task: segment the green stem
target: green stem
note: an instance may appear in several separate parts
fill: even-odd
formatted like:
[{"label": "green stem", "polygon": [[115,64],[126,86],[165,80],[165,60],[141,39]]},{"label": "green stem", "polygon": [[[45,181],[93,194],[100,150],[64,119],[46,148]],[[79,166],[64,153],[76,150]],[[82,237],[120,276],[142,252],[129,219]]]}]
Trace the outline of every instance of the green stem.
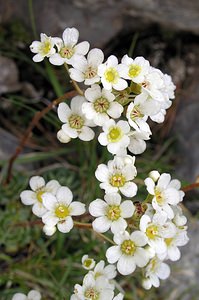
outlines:
[{"label": "green stem", "polygon": [[[78,93],[79,95],[83,96],[84,94],[84,93],[80,88],[77,83],[77,82],[72,79],[71,80],[73,85],[75,89]],[[64,62],[64,66],[67,71],[67,73],[69,74],[69,78],[70,76],[69,69],[67,64],[65,63]]]},{"label": "green stem", "polygon": [[31,24],[32,29],[33,33],[35,39],[37,39],[37,34],[35,22],[34,13],[33,6],[33,2],[32,0],[28,0],[29,11]]},{"label": "green stem", "polygon": [[148,194],[146,198],[142,203],[151,203],[151,199],[152,200],[154,196],[150,194]]},{"label": "green stem", "polygon": [[112,244],[115,245],[115,243],[113,241],[103,234],[95,231],[93,230],[94,233],[102,238]]}]

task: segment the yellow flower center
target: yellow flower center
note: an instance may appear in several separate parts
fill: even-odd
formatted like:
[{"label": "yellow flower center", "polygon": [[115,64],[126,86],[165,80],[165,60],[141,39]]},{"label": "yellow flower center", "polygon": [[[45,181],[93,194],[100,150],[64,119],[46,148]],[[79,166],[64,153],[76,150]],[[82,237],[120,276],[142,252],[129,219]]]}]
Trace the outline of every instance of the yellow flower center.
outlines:
[{"label": "yellow flower center", "polygon": [[82,128],[84,124],[84,121],[82,117],[78,115],[74,114],[73,114],[69,117],[69,121],[68,119],[70,127],[74,129],[78,129],[77,130]]},{"label": "yellow flower center", "polygon": [[170,246],[173,240],[173,238],[165,238],[165,242],[167,246]]},{"label": "yellow flower center", "polygon": [[129,77],[133,78],[138,76],[139,75],[141,71],[141,67],[138,65],[132,64],[129,69]]},{"label": "yellow flower center", "polygon": [[116,69],[114,68],[110,68],[106,70],[104,75],[105,75],[106,82],[107,81],[111,83],[116,83],[119,77],[119,75]]},{"label": "yellow flower center", "polygon": [[84,295],[86,299],[93,300],[98,300],[100,295],[100,294],[95,288],[91,287],[92,288],[88,288],[85,292]]},{"label": "yellow flower center", "polygon": [[41,204],[42,202],[42,195],[46,192],[42,191],[38,191],[36,194],[37,199]]},{"label": "yellow flower center", "polygon": [[111,221],[115,221],[118,220],[121,214],[121,211],[120,206],[114,205],[110,205],[107,210],[107,214],[106,214],[109,220],[110,219]]},{"label": "yellow flower center", "polygon": [[126,182],[126,178],[120,173],[115,173],[117,174],[112,175],[109,180],[110,184],[115,187],[123,187]]},{"label": "yellow flower center", "polygon": [[146,230],[146,234],[149,239],[155,239],[156,236],[157,238],[158,234],[158,226],[154,225],[149,225],[151,226],[148,226]]},{"label": "yellow flower center", "polygon": [[43,43],[42,43],[41,47],[41,51],[43,55],[47,55],[51,49],[51,43],[49,39],[48,39]]},{"label": "yellow flower center", "polygon": [[128,255],[132,256],[135,252],[136,251],[136,247],[135,243],[131,240],[125,240],[121,245],[121,249],[122,253]]},{"label": "yellow flower center", "polygon": [[164,204],[164,200],[160,191],[156,188],[155,191],[155,195],[157,203],[160,205]]},{"label": "yellow flower center", "polygon": [[101,97],[97,99],[96,99],[93,105],[96,112],[103,113],[104,113],[109,109],[110,105],[109,101],[105,98]]},{"label": "yellow flower center", "polygon": [[61,57],[69,59],[73,56],[75,51],[74,50],[73,48],[67,47],[62,47],[59,53]]},{"label": "yellow flower center", "polygon": [[67,206],[63,205],[60,205],[56,207],[55,211],[55,215],[59,218],[64,218],[68,216],[69,216],[69,210]]},{"label": "yellow flower center", "polygon": [[108,141],[112,143],[117,142],[121,139],[123,135],[122,130],[118,127],[114,126],[116,127],[111,127],[109,130],[109,132],[107,136],[108,140]]},{"label": "yellow flower center", "polygon": [[138,104],[136,107],[135,105],[132,111],[131,110],[130,116],[131,120],[134,120],[138,118],[142,118],[145,116],[140,112]]},{"label": "yellow flower center", "polygon": [[85,260],[83,264],[84,264],[85,267],[89,268],[91,265],[93,261],[93,260],[89,258]]}]

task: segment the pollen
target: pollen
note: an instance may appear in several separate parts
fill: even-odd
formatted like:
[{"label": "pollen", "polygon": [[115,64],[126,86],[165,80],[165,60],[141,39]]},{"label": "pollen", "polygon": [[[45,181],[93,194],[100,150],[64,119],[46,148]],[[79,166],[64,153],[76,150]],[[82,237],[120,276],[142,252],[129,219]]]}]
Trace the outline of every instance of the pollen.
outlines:
[{"label": "pollen", "polygon": [[159,205],[160,205],[164,204],[164,200],[162,195],[160,191],[156,188],[155,191],[156,200]]},{"label": "pollen", "polygon": [[90,66],[90,68],[89,66],[84,75],[84,76],[87,80],[88,79],[95,77],[97,74],[97,69]]},{"label": "pollen", "polygon": [[146,234],[149,239],[155,239],[158,235],[158,226],[154,225],[150,225],[146,230]]},{"label": "pollen", "polygon": [[101,97],[97,99],[96,99],[93,105],[94,105],[94,107],[95,111],[99,113],[103,113],[107,112],[108,108],[109,110],[110,105],[109,101],[105,98]]},{"label": "pollen", "polygon": [[42,191],[38,191],[36,194],[37,199],[41,204],[42,202],[42,195],[46,192]]},{"label": "pollen", "polygon": [[65,47],[61,48],[61,49],[59,53],[61,57],[69,59],[73,56],[74,52],[74,49],[69,47]]},{"label": "pollen", "polygon": [[59,218],[61,219],[67,217],[69,214],[69,210],[67,206],[63,205],[60,205],[56,207],[55,211],[55,215]]},{"label": "pollen", "polygon": [[139,75],[141,71],[141,67],[138,65],[132,64],[129,69],[129,77],[133,78],[138,76]]},{"label": "pollen", "polygon": [[136,247],[135,243],[131,240],[125,240],[121,245],[121,249],[122,253],[130,256],[134,255],[135,251],[136,251]]},{"label": "pollen", "polygon": [[131,110],[130,116],[131,120],[136,120],[138,118],[142,118],[145,116],[140,112],[138,104],[136,107],[135,105],[132,111]]},{"label": "pollen", "polygon": [[110,68],[108,69],[107,69],[104,75],[105,75],[105,77],[106,81],[107,81],[111,83],[116,83],[119,77],[119,75],[116,69],[114,68]]},{"label": "pollen", "polygon": [[51,47],[51,42],[48,40],[50,39],[47,40],[43,43],[41,47],[41,51],[43,55],[48,55],[49,51],[50,53]]},{"label": "pollen", "polygon": [[122,137],[123,136],[122,132],[120,128],[115,126],[116,127],[111,127],[110,129],[107,137],[109,142],[114,143],[114,142],[118,142]]},{"label": "pollen", "polygon": [[78,130],[82,128],[84,124],[84,121],[82,117],[78,115],[74,114],[72,114],[69,118],[69,124],[71,128],[76,129]]},{"label": "pollen", "polygon": [[91,287],[87,289],[84,294],[85,298],[91,300],[99,300],[100,293],[99,295],[99,293],[95,288]]},{"label": "pollen", "polygon": [[115,205],[110,205],[107,210],[107,214],[106,214],[109,220],[114,221],[118,220],[120,218],[121,214],[121,210],[119,206]]},{"label": "pollen", "polygon": [[110,184],[114,187],[123,187],[126,181],[126,179],[122,174],[118,173],[113,175],[112,175],[110,179]]}]

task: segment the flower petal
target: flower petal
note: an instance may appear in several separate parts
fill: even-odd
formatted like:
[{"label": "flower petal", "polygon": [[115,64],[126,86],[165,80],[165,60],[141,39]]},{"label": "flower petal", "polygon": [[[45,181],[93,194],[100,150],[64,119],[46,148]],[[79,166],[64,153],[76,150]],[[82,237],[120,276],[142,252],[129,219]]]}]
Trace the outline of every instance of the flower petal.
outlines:
[{"label": "flower petal", "polygon": [[119,259],[119,260],[117,264],[117,268],[120,274],[124,275],[128,275],[132,273],[133,273],[136,267],[135,260],[134,262],[134,257],[132,256],[122,255]]},{"label": "flower petal", "polygon": [[43,177],[39,176],[34,176],[30,179],[29,184],[30,186],[33,191],[36,191],[41,188],[45,186],[45,181]]},{"label": "flower petal", "polygon": [[123,204],[120,205],[121,211],[121,216],[124,218],[130,218],[133,214],[135,210],[135,207],[132,201],[131,200],[127,200],[121,203]]},{"label": "flower petal", "polygon": [[89,206],[89,211],[91,215],[95,217],[99,217],[104,215],[107,207],[107,203],[104,203],[106,202],[100,199],[95,199],[97,200],[92,201]]},{"label": "flower petal", "polygon": [[60,232],[64,233],[68,233],[72,229],[74,224],[73,225],[73,221],[71,217],[69,215],[64,221],[60,222],[58,222],[57,227]]},{"label": "flower petal", "polygon": [[96,218],[92,223],[92,224],[94,231],[98,232],[103,233],[109,230],[109,229],[111,225],[111,221],[106,218],[108,217],[103,216]]},{"label": "flower petal", "polygon": [[73,195],[71,191],[68,187],[64,186],[61,186],[58,190],[56,194],[56,197],[59,203],[60,202],[62,204],[66,205],[66,206],[70,205],[71,202],[73,198]]},{"label": "flower petal", "polygon": [[78,216],[84,214],[86,210],[85,209],[85,204],[77,201],[75,201],[71,203],[69,207],[71,217],[72,216]]},{"label": "flower petal", "polygon": [[21,192],[20,196],[21,200],[22,203],[26,205],[31,205],[35,203],[37,201],[35,192],[28,190],[24,190],[26,191]]}]

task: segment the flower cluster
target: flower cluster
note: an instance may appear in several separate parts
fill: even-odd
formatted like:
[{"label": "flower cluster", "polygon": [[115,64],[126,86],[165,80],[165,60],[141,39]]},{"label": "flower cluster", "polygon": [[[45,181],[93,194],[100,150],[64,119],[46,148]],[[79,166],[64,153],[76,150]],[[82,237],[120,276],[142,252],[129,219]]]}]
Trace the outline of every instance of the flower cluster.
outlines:
[{"label": "flower cluster", "polygon": [[115,284],[114,279],[117,274],[115,266],[111,265],[106,265],[105,267],[105,262],[102,260],[95,265],[95,261],[87,256],[82,258],[83,267],[89,271],[84,277],[82,285],[76,284],[74,288],[74,293],[70,299],[73,300],[92,300],[96,299],[101,300],[123,300],[123,295],[124,294],[120,293],[116,296],[114,296]]},{"label": "flower cluster", "polygon": [[42,218],[43,223],[45,224],[43,228],[44,232],[49,236],[54,234],[56,230],[56,224],[59,232],[67,233],[73,228],[74,224],[72,216],[77,216],[81,215],[85,213],[85,204],[81,203],[77,201],[73,201],[73,195],[71,191],[68,187],[60,185],[57,180],[51,180],[46,185],[43,177],[39,176],[34,176],[30,179],[29,183],[32,190],[26,190],[22,192],[20,196],[23,204],[28,205],[33,205],[32,210],[35,215]]},{"label": "flower cluster", "polygon": [[[86,89],[73,98],[69,105],[61,102],[58,107],[58,117],[63,124],[57,134],[58,139],[63,143],[68,143],[71,139],[78,138],[84,141],[89,141],[95,138],[95,127],[99,125],[102,129],[97,139],[114,157],[106,164],[98,164],[95,174],[105,195],[92,201],[89,205],[88,210],[93,219],[92,224],[85,224],[92,226],[93,230],[110,242],[112,246],[107,249],[106,256],[109,265],[105,266],[104,260],[97,263],[86,254],[82,258],[83,268],[89,272],[84,277],[82,285],[76,284],[70,300],[123,300],[123,294],[119,293],[116,297],[114,292],[116,284],[114,280],[118,272],[123,275],[131,274],[138,268],[142,268],[143,286],[147,290],[153,286],[158,287],[161,279],[166,279],[170,273],[170,267],[164,262],[168,260],[175,261],[181,257],[179,248],[188,242],[186,220],[180,205],[184,196],[179,180],[171,180],[171,176],[165,173],[161,175],[156,171],[152,171],[144,181],[148,195],[145,199],[135,199],[138,188],[134,180],[137,174],[134,156],[128,155],[128,151],[134,154],[141,154],[146,148],[146,140],[150,139],[151,131],[147,122],[149,118],[154,121],[160,123],[164,121],[166,110],[170,107],[174,94],[175,87],[170,76],[151,66],[149,62],[142,57],[131,58],[127,54],[122,57],[120,64],[116,57],[112,55],[105,61],[103,52],[97,48],[89,50],[89,43],[85,41],[78,43],[79,33],[76,28],[66,28],[61,39],[57,37],[51,37],[41,34],[41,41],[34,41],[29,48],[36,55],[32,58],[36,62],[42,61],[46,56],[53,65],[64,65],[70,76],[77,87],[77,82],[84,83]],[[52,235],[56,230],[56,226],[62,233],[68,233],[74,226],[73,216],[78,216],[85,213],[85,204],[73,200],[73,195],[68,187],[60,185],[58,181],[52,180],[47,183],[39,176],[35,176],[30,179],[31,190],[21,192],[21,201],[26,205],[33,205],[32,210],[35,215],[41,218],[44,224],[43,230],[48,235]],[[107,232],[111,233],[112,239],[103,235]]]},{"label": "flower cluster", "polygon": [[13,295],[12,300],[41,300],[41,296],[40,292],[39,292],[36,290],[31,290],[27,295],[27,297],[25,294],[21,293],[17,293]]},{"label": "flower cluster", "polygon": [[34,41],[30,47],[31,51],[36,54],[32,59],[37,62],[42,61],[44,57],[48,57],[50,62],[55,65],[65,65],[72,80],[79,82],[83,82],[88,87],[82,95],[73,98],[70,105],[61,102],[58,108],[58,116],[63,124],[57,135],[58,139],[63,143],[68,143],[71,139],[79,137],[82,141],[91,141],[94,137],[94,131],[89,127],[98,126],[102,126],[102,131],[98,138],[100,144],[107,147],[108,151],[113,154],[122,155],[127,154],[127,149],[134,154],[141,154],[146,148],[146,140],[150,140],[151,131],[147,122],[148,118],[159,123],[163,122],[165,117],[166,111],[171,105],[174,94],[175,87],[170,76],[151,66],[148,60],[141,57],[132,58],[125,54],[119,63],[117,58],[113,54],[104,61],[104,55],[102,50],[96,48],[89,50],[90,44],[86,41],[78,43],[79,33],[76,28],[65,28],[62,39],[57,37],[47,37],[45,34],[41,34],[41,41]]},{"label": "flower cluster", "polygon": [[[159,287],[159,279],[165,279],[169,276],[170,270],[168,265],[162,261],[169,259],[173,261],[180,259],[180,252],[178,247],[185,245],[188,242],[186,220],[179,205],[183,198],[184,192],[180,190],[181,186],[179,180],[171,180],[171,175],[164,173],[161,175],[156,171],[152,171],[147,179],[145,179],[146,188],[149,193],[144,203],[131,200],[137,194],[137,185],[132,181],[137,173],[135,164],[135,158],[129,155],[125,156],[118,156],[116,155],[113,160],[110,160],[107,165],[101,163],[97,168],[95,175],[100,182],[100,188],[105,190],[105,194],[104,199],[97,199],[91,202],[89,206],[89,212],[95,219],[92,224],[94,230],[101,233],[107,232],[109,230],[113,233],[113,244],[106,252],[107,261],[111,264],[117,263],[117,269],[121,275],[129,275],[135,271],[136,267],[143,268],[143,285],[147,290],[152,286]],[[134,227],[132,232],[132,223]]]}]

